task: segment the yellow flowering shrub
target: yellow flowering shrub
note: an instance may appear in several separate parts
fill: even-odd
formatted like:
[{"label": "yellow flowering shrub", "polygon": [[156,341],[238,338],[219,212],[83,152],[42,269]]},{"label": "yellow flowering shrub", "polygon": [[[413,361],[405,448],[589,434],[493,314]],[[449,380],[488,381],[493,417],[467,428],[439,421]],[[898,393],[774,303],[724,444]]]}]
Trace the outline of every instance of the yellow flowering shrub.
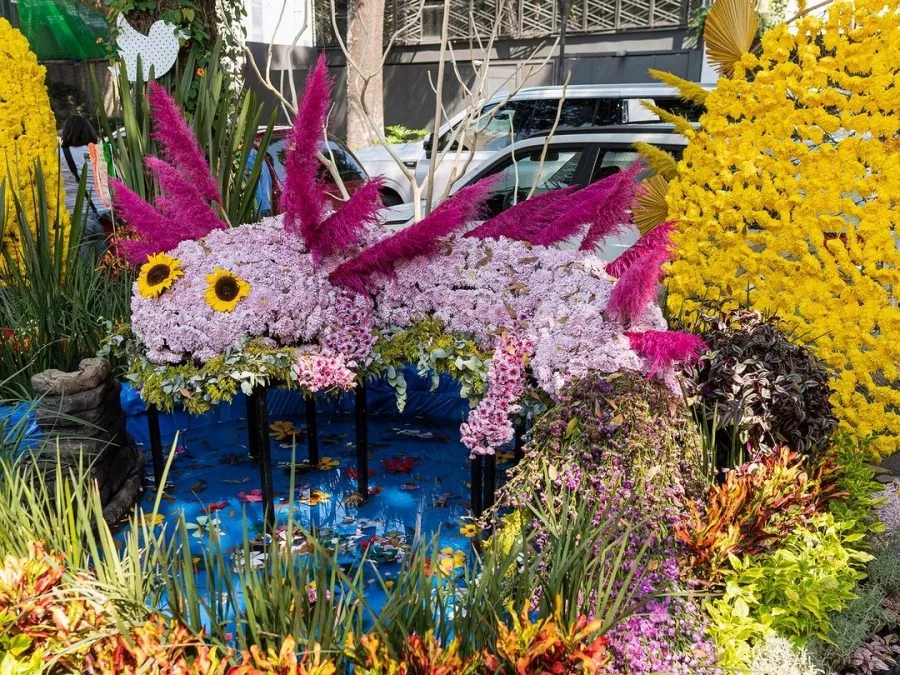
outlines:
[{"label": "yellow flowering shrub", "polygon": [[[2,245],[7,247],[14,259],[19,259],[19,230],[14,225],[16,216],[12,189],[20,201],[33,232],[35,216],[35,162],[39,159],[47,188],[47,201],[51,222],[55,222],[58,207],[61,215],[56,226],[67,228],[69,220],[62,197],[62,189],[60,183],[56,124],[45,85],[45,68],[40,66],[25,37],[6,20],[0,17],[0,181],[6,181],[6,224]],[[7,178],[7,169],[12,180]]]},{"label": "yellow flowering shrub", "polygon": [[757,53],[744,53],[731,78],[722,78],[706,99],[707,110],[698,130],[689,132],[690,141],[666,196],[670,218],[677,221],[676,256],[670,266],[669,305],[674,313],[693,311],[703,300],[724,302],[727,307],[748,301],[757,310],[777,312],[836,372],[832,402],[843,426],[860,436],[879,435],[872,447],[882,456],[898,450],[900,438],[900,293],[900,52],[900,0],[859,0],[832,4],[826,19],[806,15],[790,27],[782,25],[766,33]]}]

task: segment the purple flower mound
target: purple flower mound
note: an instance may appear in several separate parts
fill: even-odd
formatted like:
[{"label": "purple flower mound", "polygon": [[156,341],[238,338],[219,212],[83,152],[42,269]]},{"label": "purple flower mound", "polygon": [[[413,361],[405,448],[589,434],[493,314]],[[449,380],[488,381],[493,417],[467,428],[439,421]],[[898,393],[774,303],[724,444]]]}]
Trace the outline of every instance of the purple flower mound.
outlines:
[{"label": "purple flower mound", "polygon": [[[690,595],[691,586],[681,580],[674,526],[685,516],[687,501],[698,497],[702,489],[694,467],[700,451],[699,438],[683,402],[663,385],[629,372],[607,377],[588,375],[563,388],[559,403],[536,423],[524,462],[520,463],[503,494],[503,504],[521,508],[529,502],[547,504],[552,495],[546,493],[545,466],[556,467],[553,492],[579,490],[579,501],[596,514],[597,523],[613,517],[617,535],[628,533],[627,547],[619,565],[615,565],[619,550],[602,549],[598,541],[597,554],[603,561],[597,574],[614,575],[613,593],[631,592],[639,606],[635,613],[621,616],[607,634],[614,657],[609,673],[700,673],[714,665],[714,646],[707,636],[698,598]],[[632,568],[636,572],[626,588],[625,583]],[[531,527],[541,528],[535,520]]]},{"label": "purple flower mound", "polygon": [[[132,328],[147,349],[148,358],[155,362],[179,363],[188,358],[206,361],[217,356],[246,336],[266,336],[281,345],[317,344],[350,360],[366,360],[375,341],[371,299],[337,288],[327,282],[326,271],[317,267],[295,236],[285,232],[278,223],[271,221],[213,232],[203,240],[182,242],[170,254],[180,261],[184,276],[170,289],[156,298],[146,298],[135,292],[132,299]],[[217,267],[231,271],[250,285],[249,295],[230,312],[215,311],[204,298],[208,284],[205,277]]]}]

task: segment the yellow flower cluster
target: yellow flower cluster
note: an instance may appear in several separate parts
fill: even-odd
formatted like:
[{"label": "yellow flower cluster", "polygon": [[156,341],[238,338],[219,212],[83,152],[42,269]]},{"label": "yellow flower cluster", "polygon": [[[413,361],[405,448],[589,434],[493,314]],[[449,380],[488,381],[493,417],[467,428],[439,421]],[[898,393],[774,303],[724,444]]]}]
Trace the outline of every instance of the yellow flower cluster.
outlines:
[{"label": "yellow flower cluster", "polygon": [[[0,99],[3,103],[0,107],[0,181],[6,182],[6,227],[2,245],[8,248],[14,261],[20,259],[20,234],[16,222],[13,189],[22,207],[33,233],[35,225],[35,162],[39,160],[45,179],[48,210],[52,222],[58,227],[68,228],[69,221],[62,197],[62,189],[59,175],[58,144],[55,121],[45,84],[45,68],[40,66],[25,37],[6,20],[0,17]],[[60,211],[60,221],[56,222],[57,207]],[[4,264],[0,258],[0,270]]]},{"label": "yellow flower cluster", "polygon": [[667,195],[670,218],[677,220],[676,259],[670,264],[670,309],[675,313],[693,311],[701,301],[724,301],[728,306],[749,301],[754,308],[778,313],[836,372],[832,402],[844,427],[861,436],[878,435],[873,446],[881,456],[900,450],[900,208],[900,0],[836,1],[825,20],[808,15],[791,26],[779,26],[765,34],[758,55],[745,53],[732,78],[722,78],[706,100],[707,111],[678,168]]}]

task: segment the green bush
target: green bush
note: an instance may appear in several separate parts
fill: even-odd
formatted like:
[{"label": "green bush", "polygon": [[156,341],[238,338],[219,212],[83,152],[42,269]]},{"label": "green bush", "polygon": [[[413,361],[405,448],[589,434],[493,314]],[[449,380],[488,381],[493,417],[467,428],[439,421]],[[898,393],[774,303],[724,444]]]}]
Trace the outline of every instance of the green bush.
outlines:
[{"label": "green bush", "polygon": [[[129,317],[132,276],[127,270],[120,270],[101,264],[93,247],[82,243],[85,190],[84,179],[79,187],[68,242],[55,224],[59,215],[48,208],[43,173],[39,165],[36,169],[36,193],[35,213],[27,214],[22,202],[14,192],[16,218],[6,221],[4,181],[0,180],[0,239],[7,230],[15,231],[20,241],[22,266],[11,264],[10,251],[3,250],[0,255],[8,263],[0,278],[0,396],[31,399],[30,376],[48,368],[73,370],[82,358],[95,355],[106,332],[99,319],[117,320]],[[28,226],[29,221],[35,224],[34,236]]]},{"label": "green bush", "polygon": [[873,551],[874,558],[868,563],[866,580],[857,587],[855,599],[851,601],[843,611],[833,614],[831,618],[831,626],[827,639],[814,639],[810,644],[811,651],[816,659],[832,672],[844,669],[851,665],[858,650],[895,621],[885,607],[885,601],[900,592],[900,538],[895,534],[879,540]]},{"label": "green bush", "polygon": [[724,667],[747,667],[752,656],[752,646],[773,631],[790,639],[799,647],[815,636],[827,640],[831,626],[829,614],[843,610],[855,597],[856,582],[866,576],[862,568],[873,556],[852,547],[864,537],[853,530],[853,524],[838,521],[830,514],[819,514],[810,519],[807,527],[799,527],[771,554],[739,558],[730,556],[731,569],[724,572],[726,583],[724,596],[706,604],[711,619],[710,631],[720,651],[719,664]]}]

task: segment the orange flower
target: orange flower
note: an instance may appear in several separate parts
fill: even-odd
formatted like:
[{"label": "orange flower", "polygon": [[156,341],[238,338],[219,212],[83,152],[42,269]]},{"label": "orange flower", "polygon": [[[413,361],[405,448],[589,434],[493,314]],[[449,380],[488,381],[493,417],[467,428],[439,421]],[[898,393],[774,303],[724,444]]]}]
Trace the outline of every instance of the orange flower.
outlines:
[{"label": "orange flower", "polygon": [[195,72],[197,76],[202,77],[204,76],[206,71],[204,67],[198,67]]}]

